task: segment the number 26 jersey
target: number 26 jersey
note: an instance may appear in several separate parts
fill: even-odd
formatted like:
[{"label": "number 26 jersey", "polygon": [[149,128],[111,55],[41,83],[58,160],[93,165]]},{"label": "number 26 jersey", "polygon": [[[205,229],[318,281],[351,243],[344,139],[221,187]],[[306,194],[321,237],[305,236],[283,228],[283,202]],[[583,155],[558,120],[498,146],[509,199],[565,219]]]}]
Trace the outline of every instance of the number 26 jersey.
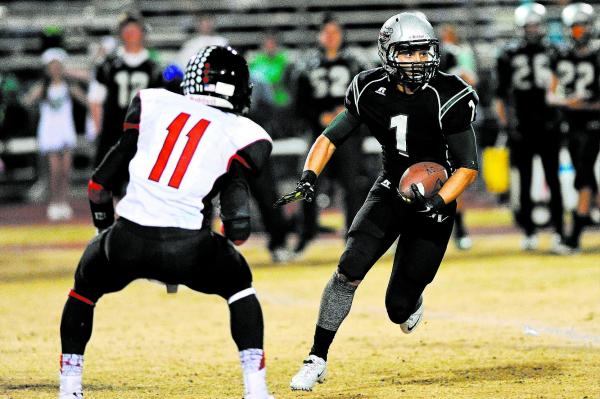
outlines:
[{"label": "number 26 jersey", "polygon": [[268,157],[271,147],[271,138],[261,127],[247,118],[223,111],[197,102],[190,98],[161,89],[144,89],[132,102],[127,115],[124,129],[135,128],[139,131],[136,153],[129,163],[130,179],[125,197],[120,201],[116,209],[118,214],[134,222],[145,226],[172,227],[199,229],[204,225],[204,210],[219,190],[219,183],[226,174],[234,161],[249,169],[258,170]]}]

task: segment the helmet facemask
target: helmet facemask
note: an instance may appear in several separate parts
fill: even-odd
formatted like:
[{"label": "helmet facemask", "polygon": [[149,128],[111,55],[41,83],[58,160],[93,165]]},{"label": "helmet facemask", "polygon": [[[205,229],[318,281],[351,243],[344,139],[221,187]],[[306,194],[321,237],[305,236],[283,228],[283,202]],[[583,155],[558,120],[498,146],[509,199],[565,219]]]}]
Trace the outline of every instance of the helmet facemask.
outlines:
[{"label": "helmet facemask", "polygon": [[389,44],[385,56],[385,61],[384,68],[393,80],[410,88],[410,89],[415,90],[426,84],[436,73],[440,62],[439,51],[439,43],[436,39],[431,40],[403,42],[398,42]]}]

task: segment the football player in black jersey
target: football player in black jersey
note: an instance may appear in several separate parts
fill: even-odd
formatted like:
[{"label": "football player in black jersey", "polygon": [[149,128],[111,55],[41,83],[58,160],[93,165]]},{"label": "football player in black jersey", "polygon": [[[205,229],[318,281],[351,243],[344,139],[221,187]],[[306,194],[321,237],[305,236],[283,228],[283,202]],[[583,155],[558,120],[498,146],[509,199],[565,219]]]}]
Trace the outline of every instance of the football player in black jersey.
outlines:
[{"label": "football player in black jersey", "polygon": [[566,239],[567,249],[571,252],[579,250],[581,233],[590,220],[589,216],[592,203],[598,192],[598,185],[594,173],[594,165],[600,149],[600,46],[592,41],[594,29],[594,11],[591,5],[584,3],[574,3],[564,8],[561,16],[563,23],[569,32],[570,43],[567,48],[560,52],[552,61],[553,76],[548,99],[551,104],[562,107],[565,118],[569,125],[569,150],[576,174],[575,186],[579,194],[577,207],[573,214],[573,225],[571,233]]},{"label": "football player in black jersey", "polygon": [[[496,93],[496,111],[501,129],[508,130],[511,160],[518,170],[520,177],[519,181],[520,205],[515,214],[515,220],[525,233],[521,246],[525,250],[532,250],[537,248],[536,226],[532,220],[533,205],[530,193],[532,176],[533,156],[538,153],[541,158],[545,176],[551,195],[550,205],[552,224],[554,228],[553,251],[560,251],[563,233],[563,210],[561,190],[558,176],[559,166],[560,133],[555,109],[548,106],[545,98],[550,82],[550,60],[555,50],[553,46],[543,40],[545,33],[545,7],[538,3],[528,3],[515,8],[515,24],[521,32],[521,37],[504,48],[498,59],[497,66],[498,83]],[[510,119],[507,115],[507,108],[509,104],[515,109],[515,126],[509,126]]]},{"label": "football player in black jersey", "polygon": [[[346,93],[345,108],[315,141],[306,160],[304,171],[295,191],[281,198],[279,205],[295,198],[311,201],[314,197],[317,178],[335,152],[364,124],[381,144],[383,153],[383,169],[350,227],[347,243],[336,270],[324,289],[312,348],[300,371],[291,379],[292,390],[311,390],[315,383],[325,378],[327,354],[336,332],[349,312],[355,291],[370,269],[400,235],[385,300],[388,316],[405,334],[414,331],[423,316],[423,290],[433,279],[444,256],[452,229],[457,197],[476,179],[478,167],[475,135],[471,124],[475,120],[478,98],[473,88],[458,77],[437,71],[439,63],[439,43],[430,24],[421,14],[404,12],[387,20],[379,33],[378,48],[383,67],[361,72],[354,77]],[[398,195],[399,179],[408,167],[420,161],[432,161],[444,165],[451,176],[436,195],[428,198],[419,195],[410,203]]]},{"label": "football player in black jersey", "polygon": [[[151,87],[159,87],[163,85],[161,71],[157,63],[150,59],[148,50],[144,46],[146,29],[141,17],[133,12],[122,15],[118,25],[119,33],[123,46],[119,48],[116,54],[109,55],[103,63],[96,68],[94,80],[90,84],[89,100],[91,113],[98,133],[95,166],[99,165],[110,148],[119,140],[125,116],[130,102],[139,90]],[[124,193],[116,193],[118,197]]]},{"label": "football player in black jersey", "polygon": [[[358,60],[342,48],[343,42],[343,33],[342,28],[338,22],[330,17],[325,17],[319,36],[320,47],[319,52],[308,64],[298,78],[296,102],[299,116],[307,121],[313,135],[313,139],[325,128],[344,107],[345,92],[353,76],[361,70]],[[344,148],[340,149],[332,159],[326,175],[335,177],[344,190],[344,194],[346,227],[349,228],[351,222],[358,211],[366,193],[361,191],[357,184],[357,177],[360,173],[360,161],[362,157],[362,138],[359,134],[349,139]],[[299,242],[295,250],[300,253],[309,241],[317,235],[318,225],[318,210],[315,202],[304,203],[303,210],[303,224]]]}]

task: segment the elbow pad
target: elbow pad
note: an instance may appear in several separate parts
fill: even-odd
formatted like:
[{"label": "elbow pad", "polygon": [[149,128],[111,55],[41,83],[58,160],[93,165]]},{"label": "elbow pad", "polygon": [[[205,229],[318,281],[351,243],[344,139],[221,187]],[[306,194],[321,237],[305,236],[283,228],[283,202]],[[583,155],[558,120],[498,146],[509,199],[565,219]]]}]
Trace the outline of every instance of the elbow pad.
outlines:
[{"label": "elbow pad", "polygon": [[241,245],[249,238],[251,230],[250,222],[250,218],[242,218],[238,219],[224,220],[223,223],[224,235],[236,245]]},{"label": "elbow pad", "polygon": [[114,221],[114,208],[111,193],[100,184],[92,180],[88,181],[88,197],[94,226],[100,230],[104,230],[112,225]]}]

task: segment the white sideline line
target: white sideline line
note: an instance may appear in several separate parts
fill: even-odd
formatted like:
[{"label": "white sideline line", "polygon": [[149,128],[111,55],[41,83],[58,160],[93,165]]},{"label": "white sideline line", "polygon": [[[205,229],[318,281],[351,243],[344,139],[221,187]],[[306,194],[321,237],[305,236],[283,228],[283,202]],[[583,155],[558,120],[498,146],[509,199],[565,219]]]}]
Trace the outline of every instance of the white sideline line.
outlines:
[{"label": "white sideline line", "polygon": [[[453,314],[446,312],[427,311],[426,308],[425,315],[425,319],[442,320],[499,328],[515,329],[534,338],[539,335],[548,335],[569,340],[586,346],[600,347],[600,336],[592,334],[583,333],[578,331],[573,328],[562,328],[551,326],[543,326],[534,321],[506,320],[502,321],[492,318],[477,316],[470,316],[463,314]],[[261,301],[268,302],[272,304],[289,307],[313,307],[317,309],[319,305],[318,302],[305,300],[288,295],[272,294],[268,293],[263,290],[261,293]],[[365,312],[371,314],[379,314],[387,319],[387,314],[384,307],[367,306],[362,308],[359,303],[354,308],[354,312]],[[538,334],[531,333],[536,331]]]}]

